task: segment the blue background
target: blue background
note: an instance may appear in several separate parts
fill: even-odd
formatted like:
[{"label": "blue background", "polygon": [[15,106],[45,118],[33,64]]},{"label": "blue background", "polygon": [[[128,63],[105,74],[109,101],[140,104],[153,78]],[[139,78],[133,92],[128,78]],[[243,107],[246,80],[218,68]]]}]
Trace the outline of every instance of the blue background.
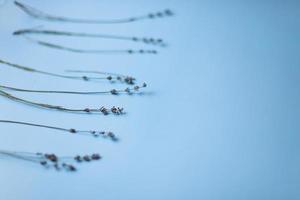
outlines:
[{"label": "blue background", "polygon": [[[140,96],[78,96],[13,93],[18,96],[38,101],[75,107],[123,106],[129,114],[121,117],[92,115],[82,115],[42,110],[0,98],[0,118],[24,121],[82,129],[113,130],[122,140],[116,143],[105,140],[70,135],[43,129],[5,124],[0,124],[0,147],[5,150],[54,152],[61,155],[99,152],[104,156],[102,161],[80,166],[77,174],[46,170],[34,164],[4,157],[0,157],[0,199],[7,200],[88,199],[92,200],[139,199],[252,199],[300,199],[299,117],[300,61],[299,50],[300,1],[265,0],[261,1],[221,1],[181,0],[158,1],[119,0],[101,1],[92,0],[46,1],[28,0],[24,2],[48,12],[59,15],[92,18],[108,18],[137,15],[168,8],[176,12],[176,17],[118,25],[91,25],[48,22],[30,18],[7,0],[0,7],[0,51],[2,59],[52,72],[62,72],[66,69],[98,70],[128,74],[148,83],[148,95]],[[157,48],[159,55],[113,55],[79,54],[61,51],[39,46],[11,34],[15,29],[39,26],[50,29],[87,32],[111,33],[123,35],[160,37],[169,42],[170,46],[164,49]],[[124,85],[81,82],[31,74],[1,65],[0,70],[1,84],[24,88],[40,89],[97,90],[116,88],[124,88]],[[153,48],[125,41],[41,36],[34,36],[44,40],[84,49],[133,48]]]}]

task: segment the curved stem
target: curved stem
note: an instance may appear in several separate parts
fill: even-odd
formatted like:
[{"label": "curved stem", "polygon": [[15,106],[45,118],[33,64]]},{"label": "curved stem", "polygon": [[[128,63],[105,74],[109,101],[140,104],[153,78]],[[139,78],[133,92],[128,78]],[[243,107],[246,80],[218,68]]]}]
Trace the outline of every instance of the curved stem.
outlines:
[{"label": "curved stem", "polygon": [[74,23],[98,24],[112,24],[127,23],[148,19],[152,19],[173,16],[174,14],[171,10],[167,9],[161,12],[151,13],[144,15],[133,17],[117,19],[80,19],[65,17],[60,16],[56,16],[49,14],[43,12],[37,9],[25,4],[15,1],[15,5],[25,12],[27,14],[32,17],[39,19],[51,21],[67,22]]},{"label": "curved stem", "polygon": [[0,123],[6,123],[23,125],[36,127],[52,129],[66,132],[74,134],[87,135],[96,137],[101,136],[108,138],[109,138],[114,141],[116,141],[118,140],[116,136],[111,132],[105,131],[84,130],[79,130],[72,128],[70,128],[70,129],[53,126],[46,125],[34,123],[24,122],[20,121],[8,120],[1,120],[0,118]]},{"label": "curved stem", "polygon": [[28,29],[24,29],[18,30],[13,32],[13,35],[17,35],[36,34],[49,35],[58,36],[77,37],[82,37],[97,38],[108,39],[125,40],[135,42],[141,42],[145,44],[156,45],[160,46],[161,47],[166,47],[167,45],[168,44],[164,43],[162,39],[159,39],[147,37],[133,37],[116,35],[108,34],[87,33],[73,32],[62,31],[52,30],[42,30],[34,28],[30,28]]},{"label": "curved stem", "polygon": [[14,96],[2,90],[0,90],[0,95],[9,99],[26,104],[33,106],[42,108],[47,109],[51,109],[61,111],[70,112],[89,113],[101,113],[105,115],[112,113],[119,115],[119,114],[123,114],[123,109],[121,108],[112,107],[111,109],[107,109],[103,107],[102,107],[99,109],[93,109],[95,108],[89,109],[91,108],[80,109],[66,108],[61,106],[51,105],[49,104],[39,103],[27,100],[17,97]]},{"label": "curved stem", "polygon": [[146,50],[142,49],[138,50],[128,49],[114,49],[110,50],[100,49],[79,49],[71,47],[63,46],[58,44],[47,42],[40,40],[33,39],[26,36],[23,36],[30,41],[39,45],[55,49],[60,50],[62,50],[77,53],[82,53],[101,54],[157,54],[157,51],[155,50]]},{"label": "curved stem", "polygon": [[[56,77],[69,79],[82,80],[86,81],[95,80],[108,80],[110,81],[115,80],[119,80],[125,82],[129,84],[133,84],[133,81],[136,79],[130,76],[120,75],[113,74],[115,73],[103,72],[102,72],[98,74],[106,75],[106,77],[99,77],[81,76],[75,76],[65,75],[38,70],[33,68],[17,64],[16,64],[6,61],[0,59],[0,63],[14,68],[22,70],[28,72],[41,74]],[[129,79],[131,80],[130,83],[125,81]]]}]

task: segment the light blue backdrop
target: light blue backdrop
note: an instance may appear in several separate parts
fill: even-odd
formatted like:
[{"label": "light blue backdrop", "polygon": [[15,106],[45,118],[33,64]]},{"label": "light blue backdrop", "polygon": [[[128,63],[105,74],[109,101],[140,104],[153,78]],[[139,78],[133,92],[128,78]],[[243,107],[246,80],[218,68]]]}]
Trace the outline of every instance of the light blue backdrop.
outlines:
[{"label": "light blue backdrop", "polygon": [[[300,72],[299,65],[300,1],[267,1],[226,1],[176,0],[162,1],[114,0],[104,1],[90,0],[48,1],[26,0],[25,2],[49,12],[67,16],[77,16],[89,18],[99,18],[134,15],[169,8],[176,12],[176,17],[118,25],[83,25],[40,21],[29,17],[14,6],[12,2],[8,0],[0,8],[0,58],[10,61],[54,72],[61,72],[65,69],[75,69],[98,70],[128,74],[148,83],[150,95],[141,96],[83,96],[45,95],[13,93],[32,100],[75,107],[120,105],[124,107],[129,114],[120,117],[91,115],[78,115],[34,108],[0,98],[0,118],[25,121],[83,129],[113,130],[122,139],[118,144],[105,140],[61,134],[54,131],[14,125],[0,124],[0,147],[9,150],[54,152],[61,155],[98,152],[104,156],[102,161],[88,165],[79,166],[79,172],[75,174],[47,170],[27,162],[0,157],[0,200],[31,200],[70,199],[107,200],[126,199],[130,200],[147,199],[151,200],[182,199],[196,200],[269,199],[300,199],[299,117],[300,109]],[[40,26],[51,29],[160,37],[168,41],[170,45],[167,49],[158,49],[159,55],[95,55],[70,53],[39,46],[10,34],[16,29]],[[95,90],[124,86],[75,81],[30,74],[0,65],[1,84],[26,88],[40,89]],[[37,38],[81,48],[140,48],[145,46],[128,42],[91,39],[48,37]]]}]

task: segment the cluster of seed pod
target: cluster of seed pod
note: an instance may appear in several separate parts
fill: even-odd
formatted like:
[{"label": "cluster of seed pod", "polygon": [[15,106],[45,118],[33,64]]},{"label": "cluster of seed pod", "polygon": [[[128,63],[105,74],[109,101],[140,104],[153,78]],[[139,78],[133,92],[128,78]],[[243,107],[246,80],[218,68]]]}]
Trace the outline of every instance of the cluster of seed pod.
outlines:
[{"label": "cluster of seed pod", "polygon": [[126,53],[133,54],[156,54],[159,53],[155,50],[143,50],[145,49],[135,50],[130,49],[126,51],[128,52]]},{"label": "cluster of seed pod", "polygon": [[[125,109],[122,108],[113,106],[111,109],[106,109],[108,108],[102,107],[98,110],[105,115],[107,115],[111,113],[116,114],[114,115],[119,115],[124,114],[123,110]],[[88,112],[87,110],[86,112]]]},{"label": "cluster of seed pod", "polygon": [[163,40],[159,38],[159,39],[152,38],[148,38],[144,37],[145,38],[132,37],[132,41],[137,42],[144,42],[142,43],[154,45],[166,46],[166,45]]},{"label": "cluster of seed pod", "polygon": [[91,134],[95,137],[97,137],[102,136],[106,138],[106,137],[111,139],[113,141],[117,141],[118,139],[114,133],[110,131],[104,132],[106,131],[95,132],[97,131],[91,131]]},{"label": "cluster of seed pod", "polygon": [[[98,74],[103,74],[103,77],[91,77],[83,75],[77,76],[72,76],[42,71],[27,67],[7,62],[0,60],[0,63],[26,71],[62,78],[75,79],[87,81],[92,80],[107,80],[112,82],[117,81],[131,85],[125,89],[119,90],[115,89],[97,92],[83,92],[65,91],[29,90],[3,86],[0,85],[0,95],[15,101],[43,108],[70,112],[93,113],[101,113],[105,115],[112,114],[119,115],[124,114],[123,108],[114,106],[110,108],[103,107],[99,108],[86,108],[84,107],[80,109],[70,108],[42,103],[33,102],[22,98],[16,97],[2,90],[7,89],[18,91],[29,92],[52,93],[79,94],[108,94],[117,95],[121,93],[129,94],[136,93],[142,88],[148,87],[146,83],[139,85],[135,85],[135,77],[127,76],[112,73],[98,72]],[[41,165],[47,168],[53,168],[57,170],[76,171],[76,167],[68,162],[75,162],[79,163],[100,160],[101,156],[97,153],[89,155],[77,155],[74,157],[62,157],[52,153],[32,153],[0,151],[0,154],[8,155],[17,158],[33,162]],[[175,15],[172,11],[168,9],[158,12],[151,13],[140,16],[113,20],[100,20],[78,19],[50,15],[31,7],[15,1],[15,4],[29,15],[36,18],[53,21],[59,21],[77,23],[126,23],[140,20],[162,18]],[[105,50],[107,49],[93,50],[77,49],[43,41],[27,38],[31,41],[40,45],[52,48],[57,49],[80,53],[114,53],[137,54],[157,54],[157,51],[152,49],[123,49]],[[72,128],[71,129],[31,123],[5,120],[0,120],[0,122],[20,124],[53,129],[75,134],[86,134],[95,137],[102,137],[117,141],[118,139],[114,133],[110,131],[79,130]],[[129,37],[109,35],[102,35],[78,33],[47,31],[40,31],[40,33],[81,36],[88,37],[99,37],[129,40],[136,42],[141,42],[147,44],[166,46],[163,40],[161,39],[142,37]],[[13,34],[24,34],[25,32],[17,31]]]},{"label": "cluster of seed pod", "polygon": [[[45,20],[55,21],[59,21],[77,23],[106,23],[104,24],[127,23],[141,20],[150,19],[155,19],[169,17],[175,15],[170,9],[166,9],[158,12],[153,12],[144,15],[133,17],[119,19],[101,20],[77,19],[59,16],[50,15],[32,7],[19,2],[15,1],[15,5],[24,11],[24,12],[33,17]],[[40,34],[61,35],[66,36],[89,37],[94,37],[114,39],[129,40],[136,42],[143,42],[144,44],[159,45],[163,47],[166,46],[162,39],[149,38],[145,37],[132,37],[115,35],[103,34],[84,33],[49,30],[24,29],[13,32],[14,35],[21,35],[25,36],[27,34]],[[40,40],[36,40],[31,38],[26,37],[30,41],[37,44],[48,47],[56,49],[62,50],[79,53],[117,53],[140,54],[157,54],[156,50],[141,49],[139,50],[128,49],[123,50],[119,49],[111,50],[100,49],[96,50],[79,49],[60,45]]]},{"label": "cluster of seed pod", "polygon": [[138,49],[140,50],[132,49],[85,49],[75,48],[68,46],[61,45],[59,44],[31,38],[32,37],[23,36],[24,38],[33,43],[46,47],[58,50],[61,50],[76,53],[80,53],[99,54],[157,54],[157,51],[153,49]]},{"label": "cluster of seed pod", "polygon": [[137,92],[142,88],[144,88],[148,86],[146,85],[148,84],[144,83],[140,86],[136,85],[132,88],[127,87],[127,88],[123,90],[119,90],[113,89],[109,92],[113,95],[117,95],[121,93],[133,94],[131,93],[133,92]]},{"label": "cluster of seed pod", "polygon": [[113,141],[117,141],[118,139],[116,135],[113,132],[109,131],[105,131],[87,130],[80,130],[72,128],[69,129],[61,127],[46,125],[34,123],[18,121],[8,120],[4,120],[0,119],[0,123],[6,123],[20,125],[31,126],[41,128],[46,128],[50,129],[64,132],[68,132],[72,134],[87,135],[94,136],[92,137],[97,137],[102,136],[102,137],[111,139]]},{"label": "cluster of seed pod", "polygon": [[152,19],[157,18],[159,18],[173,16],[174,14],[171,10],[167,9],[166,9],[163,11],[154,13],[150,13],[148,14],[148,18]]},{"label": "cluster of seed pod", "polygon": [[97,137],[101,136],[105,138],[109,138],[113,141],[117,141],[118,139],[117,137],[113,132],[109,131],[93,131],[95,130],[89,131],[85,131],[77,130],[73,128],[72,128],[68,130],[70,131],[69,132],[74,134],[79,133],[88,133],[95,137]]},{"label": "cluster of seed pod", "polygon": [[123,109],[123,108],[113,106],[111,109],[108,109],[103,106],[99,109],[93,108],[88,108],[80,109],[68,108],[61,106],[35,102],[21,98],[15,96],[0,89],[0,96],[2,96],[15,101],[18,102],[29,105],[46,109],[51,109],[66,112],[74,112],[81,113],[79,112],[92,113],[99,113],[99,112],[105,115],[112,113],[116,115],[119,115],[124,114]]},{"label": "cluster of seed pod", "polygon": [[14,1],[15,5],[21,9],[26,13],[32,17],[45,20],[52,21],[58,21],[65,22],[78,23],[99,24],[109,24],[124,23],[128,23],[146,19],[162,18],[164,17],[173,16],[174,14],[171,10],[167,9],[166,10],[154,13],[149,13],[148,15],[144,15],[137,17],[133,17],[117,19],[79,19],[67,17],[51,15],[43,12],[44,11],[39,10],[28,5],[26,5],[17,1]]},{"label": "cluster of seed pod", "polygon": [[61,161],[69,159],[79,162],[85,161],[88,162],[97,160],[101,159],[101,156],[97,153],[95,153],[91,155],[86,155],[82,156],[78,155],[73,158],[69,157],[59,157],[55,154],[51,153],[51,154],[46,153],[46,154],[41,153],[37,153],[36,156],[40,159],[39,163],[43,166],[48,168],[51,167],[56,168],[54,169],[59,170],[63,169],[69,171],[75,171],[77,170],[75,166],[71,164],[69,164],[65,162],[61,162]]},{"label": "cluster of seed pod", "polygon": [[107,80],[112,82],[117,81],[131,85],[135,84],[135,82],[136,78],[127,75],[117,74],[106,72],[95,71],[83,70],[66,70],[66,72],[77,73],[88,73],[97,74],[97,77],[93,77],[85,75],[81,76],[72,76],[63,74],[48,72],[50,71],[42,71],[34,68],[13,63],[0,59],[0,64],[1,64],[21,70],[32,73],[36,73],[50,76],[59,78],[72,79],[88,81],[97,80]]},{"label": "cluster of seed pod", "polygon": [[59,170],[63,169],[67,171],[76,171],[77,169],[74,165],[65,163],[57,163],[57,162],[52,165],[49,165],[47,161],[43,160],[44,161],[40,161],[40,164],[43,166],[48,168],[52,166],[53,167],[57,170]]},{"label": "cluster of seed pod", "polygon": [[114,77],[111,75],[110,75],[106,77],[107,80],[112,81],[117,80],[121,82],[123,82],[127,84],[131,85],[135,84],[135,80],[137,80],[133,77],[129,76],[119,76],[119,75],[115,77]]},{"label": "cluster of seed pod", "polygon": [[78,162],[88,162],[96,160],[100,160],[101,158],[102,157],[98,154],[93,154],[91,155],[86,155],[82,156],[78,155],[74,157],[74,160]]},{"label": "cluster of seed pod", "polygon": [[91,33],[70,32],[53,30],[49,30],[31,29],[23,29],[21,30],[17,30],[13,32],[13,35],[18,35],[37,34],[47,35],[60,36],[66,36],[81,37],[100,38],[113,39],[126,40],[130,40],[134,42],[142,42],[145,44],[155,45],[166,46],[162,39],[158,38],[142,37],[131,37],[115,35]]}]

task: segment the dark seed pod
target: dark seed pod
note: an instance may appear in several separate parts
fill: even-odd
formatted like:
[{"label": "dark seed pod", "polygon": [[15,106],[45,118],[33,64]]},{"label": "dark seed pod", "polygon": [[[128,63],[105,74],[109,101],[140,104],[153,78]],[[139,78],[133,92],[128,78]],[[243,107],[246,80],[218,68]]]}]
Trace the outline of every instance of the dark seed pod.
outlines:
[{"label": "dark seed pod", "polygon": [[91,110],[89,108],[85,108],[84,111],[85,112],[89,113]]},{"label": "dark seed pod", "polygon": [[56,163],[55,162],[54,167],[55,169],[59,171],[60,170],[60,166]]},{"label": "dark seed pod", "polygon": [[76,171],[76,168],[72,165],[68,165],[68,170],[71,171]]},{"label": "dark seed pod", "polygon": [[163,12],[168,16],[171,16],[175,14],[171,11],[172,10],[167,9]]},{"label": "dark seed pod", "polygon": [[116,114],[118,111],[116,107],[112,107],[111,110],[111,112]]},{"label": "dark seed pod", "polygon": [[113,132],[109,132],[108,131],[107,136],[113,140],[113,141],[117,141],[118,140]]},{"label": "dark seed pod", "polygon": [[97,160],[101,159],[101,156],[98,154],[92,154],[91,158],[93,159],[91,160]]},{"label": "dark seed pod", "polygon": [[156,16],[161,17],[165,16],[164,15],[163,13],[159,12],[158,13],[157,11]]},{"label": "dark seed pod", "polygon": [[100,113],[101,111],[104,115],[108,115],[109,114],[108,110],[104,107],[101,107],[100,109]]},{"label": "dark seed pod", "polygon": [[118,93],[119,92],[115,89],[112,89],[110,92],[112,93],[110,94],[117,95]]},{"label": "dark seed pod", "polygon": [[58,157],[54,154],[45,154],[45,158],[46,158],[51,161],[53,162],[57,162],[58,161]]},{"label": "dark seed pod", "polygon": [[78,155],[74,157],[74,160],[78,161],[76,162],[81,162],[82,160],[81,156]]},{"label": "dark seed pod", "polygon": [[14,158],[20,159],[38,164],[47,168],[52,168],[58,171],[62,169],[64,169],[67,171],[75,171],[77,170],[75,166],[69,163],[63,162],[72,159],[74,163],[74,161],[80,162],[84,161],[86,162],[95,161],[101,159],[101,157],[99,154],[95,153],[91,155],[87,155],[83,156],[78,155],[74,157],[67,157],[69,156],[59,157],[52,153],[51,154],[47,153],[43,154],[38,153],[22,152],[8,151],[4,150],[0,150],[0,155],[4,155],[13,157]]},{"label": "dark seed pod", "polygon": [[124,109],[119,107],[117,108],[119,113],[122,114]]},{"label": "dark seed pod", "polygon": [[47,164],[47,161],[40,161],[40,164],[44,166],[48,165]]},{"label": "dark seed pod", "polygon": [[74,129],[72,127],[69,131],[72,133],[76,133],[77,131]]},{"label": "dark seed pod", "polygon": [[130,93],[130,89],[128,88],[127,87],[124,91],[128,93]]},{"label": "dark seed pod", "polygon": [[149,16],[148,17],[152,19],[155,18],[155,15],[151,13],[147,15]]},{"label": "dark seed pod", "polygon": [[82,76],[83,80],[88,81],[89,80],[87,76],[83,76],[83,78]]},{"label": "dark seed pod", "polygon": [[83,160],[87,162],[91,161],[91,160],[90,156],[86,155],[83,157]]}]

